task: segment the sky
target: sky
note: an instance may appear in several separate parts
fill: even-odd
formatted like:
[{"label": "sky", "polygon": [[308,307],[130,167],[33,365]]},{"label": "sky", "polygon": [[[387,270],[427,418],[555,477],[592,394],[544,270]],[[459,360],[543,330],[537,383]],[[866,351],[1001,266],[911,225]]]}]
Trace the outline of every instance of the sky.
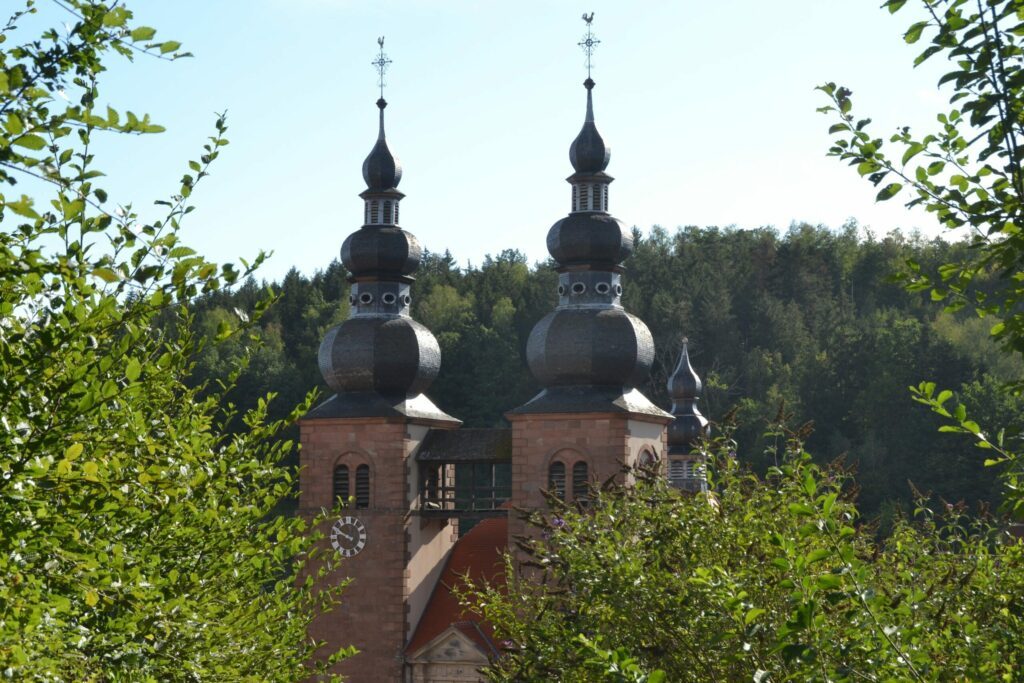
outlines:
[{"label": "sky", "polygon": [[[612,149],[610,211],[628,226],[674,228],[685,225],[787,228],[794,220],[838,228],[851,217],[878,236],[896,228],[937,234],[932,218],[894,202],[875,204],[876,189],[836,159],[826,157],[832,120],[815,110],[828,102],[815,86],[830,80],[853,89],[855,112],[873,119],[875,133],[887,137],[902,125],[931,130],[948,97],[935,88],[942,64],[911,67],[920,46],[906,46],[901,36],[914,17],[907,11],[892,16],[874,0],[698,0],[569,3],[562,0],[499,2],[487,0],[136,0],[136,22],[158,28],[157,38],[178,40],[196,56],[173,63],[139,56],[133,63],[115,62],[101,82],[101,95],[117,109],[148,113],[168,131],[158,136],[107,138],[95,148],[113,202],[132,203],[147,216],[153,200],[174,193],[179,178],[213,129],[215,112],[228,111],[230,145],[192,197],[198,209],[186,219],[182,240],[212,260],[235,261],[263,249],[274,253],[261,275],[274,280],[294,266],[308,275],[332,262],[346,236],[362,225],[361,163],[375,142],[377,123],[376,39],[383,34],[391,65],[386,77],[387,141],[404,166],[402,224],[430,251],[449,251],[463,265],[514,247],[532,262],[546,259],[546,230],[570,209],[568,148],[583,122],[585,104],[582,12],[594,12],[593,30],[600,43],[593,57],[596,125]],[[39,20],[51,25],[70,20],[57,6],[42,2]]]}]

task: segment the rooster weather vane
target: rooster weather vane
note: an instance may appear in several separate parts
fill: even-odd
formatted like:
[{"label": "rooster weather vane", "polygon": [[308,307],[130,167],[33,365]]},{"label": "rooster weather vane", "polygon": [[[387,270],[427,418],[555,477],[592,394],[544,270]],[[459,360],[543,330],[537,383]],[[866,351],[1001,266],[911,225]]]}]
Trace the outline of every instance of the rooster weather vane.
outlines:
[{"label": "rooster weather vane", "polygon": [[383,94],[385,83],[385,75],[387,68],[392,62],[388,57],[383,50],[384,36],[380,36],[377,40],[379,48],[379,53],[376,60],[370,63],[376,68],[378,75],[378,84],[380,88],[381,97],[383,100]]},{"label": "rooster weather vane", "polygon": [[586,56],[586,63],[588,74],[588,79],[590,79],[592,66],[591,62],[593,53],[598,45],[601,41],[596,39],[591,29],[591,25],[595,15],[592,11],[588,16],[585,12],[581,17],[587,26],[587,31],[583,38],[578,44],[583,50]]}]

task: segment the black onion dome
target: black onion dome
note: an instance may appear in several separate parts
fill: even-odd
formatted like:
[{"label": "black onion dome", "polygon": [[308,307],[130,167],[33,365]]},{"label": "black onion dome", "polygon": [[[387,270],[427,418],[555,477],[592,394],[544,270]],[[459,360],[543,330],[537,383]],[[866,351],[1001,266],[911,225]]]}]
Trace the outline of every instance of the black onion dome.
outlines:
[{"label": "black onion dome", "polygon": [[527,354],[530,370],[539,383],[546,387],[576,385],[605,386],[636,386],[648,375],[654,358],[653,340],[647,327],[641,320],[618,308],[592,309],[559,308],[550,313],[535,326],[528,340]]},{"label": "black onion dome", "polygon": [[421,260],[422,248],[414,235],[395,226],[385,227],[365,227],[349,235],[341,247],[341,257],[345,266],[353,276],[374,275],[385,277],[390,276],[409,276],[417,270]]},{"label": "black onion dome", "polygon": [[632,235],[619,220],[605,213],[585,212],[576,212],[554,223],[547,236],[547,247],[552,257],[562,265],[586,264],[614,268],[628,257],[633,252],[633,242]]},{"label": "black onion dome", "polygon": [[580,132],[570,147],[570,162],[577,173],[595,174],[604,171],[609,164],[611,151],[596,128],[594,120],[592,97],[593,80],[589,78],[583,83],[587,89],[587,109],[585,122]]},{"label": "black onion dome", "polygon": [[349,319],[329,330],[322,341],[318,356],[321,373],[332,390],[339,392],[375,392],[382,395],[406,397],[420,394],[427,389],[437,376],[440,366],[440,351],[437,341],[426,327],[407,317],[357,317]]},{"label": "black onion dome", "polygon": [[702,390],[702,383],[690,362],[687,341],[684,337],[680,358],[676,368],[667,383],[669,394],[672,399],[671,413],[676,417],[668,428],[667,438],[670,454],[686,454],[690,452],[697,440],[708,434],[708,421],[700,412],[696,405]]},{"label": "black onion dome", "polygon": [[380,119],[379,136],[372,150],[363,162],[362,171],[363,177],[370,191],[382,191],[397,188],[402,176],[402,169],[400,161],[392,153],[388,147],[385,136],[384,127],[384,109],[388,103],[382,98],[377,101],[377,105],[380,110]]}]

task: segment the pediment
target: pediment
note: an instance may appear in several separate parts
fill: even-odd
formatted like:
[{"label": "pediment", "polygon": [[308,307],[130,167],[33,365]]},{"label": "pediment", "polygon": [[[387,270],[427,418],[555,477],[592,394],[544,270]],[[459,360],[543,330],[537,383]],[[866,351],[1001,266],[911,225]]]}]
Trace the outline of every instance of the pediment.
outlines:
[{"label": "pediment", "polygon": [[417,652],[412,655],[411,660],[419,663],[464,662],[482,666],[487,664],[489,660],[487,655],[478,644],[464,634],[453,624]]}]

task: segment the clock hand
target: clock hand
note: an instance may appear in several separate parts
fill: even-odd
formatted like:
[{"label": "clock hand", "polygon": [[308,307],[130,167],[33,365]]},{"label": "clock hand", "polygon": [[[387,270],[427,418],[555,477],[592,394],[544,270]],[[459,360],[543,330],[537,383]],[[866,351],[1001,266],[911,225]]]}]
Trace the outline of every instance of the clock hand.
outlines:
[{"label": "clock hand", "polygon": [[343,532],[339,530],[337,533],[344,538],[349,541],[350,541],[354,540],[352,536]]}]

